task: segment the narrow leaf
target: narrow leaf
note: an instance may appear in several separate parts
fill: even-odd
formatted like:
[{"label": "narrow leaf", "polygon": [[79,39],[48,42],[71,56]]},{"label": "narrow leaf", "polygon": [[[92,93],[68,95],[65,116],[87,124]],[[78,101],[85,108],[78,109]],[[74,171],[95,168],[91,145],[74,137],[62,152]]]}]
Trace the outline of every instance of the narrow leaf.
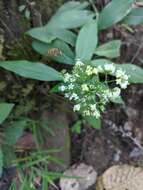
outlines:
[{"label": "narrow leaf", "polygon": [[7,118],[11,111],[14,105],[15,104],[5,103],[0,103],[0,124],[2,124],[6,118]]},{"label": "narrow leaf", "polygon": [[106,43],[96,48],[95,53],[96,55],[103,56],[109,58],[115,58],[120,56],[120,52],[121,42],[120,40],[113,40],[113,41]]},{"label": "narrow leaf", "polygon": [[82,28],[79,33],[76,44],[76,59],[80,59],[84,61],[89,60],[91,59],[93,54],[95,51],[97,45],[98,39],[97,22],[97,20],[93,20],[91,21],[82,27]]},{"label": "narrow leaf", "polygon": [[0,67],[4,68],[5,69],[13,72],[23,77],[34,79],[40,80],[43,81],[57,81],[62,80],[62,78],[59,72],[52,68],[48,66],[38,62],[32,62],[24,60],[22,61],[0,61]]},{"label": "narrow leaf", "polygon": [[133,0],[112,0],[111,2],[107,4],[100,14],[99,19],[99,28],[101,29],[105,29],[112,26],[120,21],[126,16],[128,15],[132,8],[132,6]]}]

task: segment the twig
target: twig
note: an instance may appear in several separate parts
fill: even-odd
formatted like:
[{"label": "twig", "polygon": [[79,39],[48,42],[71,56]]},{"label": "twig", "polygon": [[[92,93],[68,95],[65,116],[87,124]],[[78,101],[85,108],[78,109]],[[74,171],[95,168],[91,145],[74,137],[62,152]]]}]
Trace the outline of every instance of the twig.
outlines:
[{"label": "twig", "polygon": [[89,0],[89,2],[91,5],[93,9],[96,14],[97,17],[99,14],[97,9],[94,3],[93,4],[93,0]]},{"label": "twig", "polygon": [[142,36],[141,41],[141,43],[138,48],[134,56],[131,61],[131,63],[133,63],[139,54],[141,50],[143,47],[143,41],[142,43],[143,38]]}]

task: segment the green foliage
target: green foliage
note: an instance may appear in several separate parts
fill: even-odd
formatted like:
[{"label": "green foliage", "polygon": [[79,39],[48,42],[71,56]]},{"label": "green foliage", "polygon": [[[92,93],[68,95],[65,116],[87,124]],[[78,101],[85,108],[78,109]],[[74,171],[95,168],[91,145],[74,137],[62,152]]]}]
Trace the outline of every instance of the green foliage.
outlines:
[{"label": "green foliage", "polygon": [[27,125],[27,120],[25,119],[17,121],[16,121],[11,124],[13,125],[11,125],[7,128],[5,130],[5,140],[6,144],[10,146],[14,145],[17,141],[22,135],[24,130]]},{"label": "green foliage", "polygon": [[96,55],[105,57],[110,58],[115,58],[120,56],[120,52],[121,42],[120,40],[115,40],[111,41],[99,46],[99,47],[96,48],[95,53]]},{"label": "green foliage", "polygon": [[132,10],[129,15],[127,15],[123,21],[122,22],[122,23],[130,25],[136,25],[143,24],[143,8],[136,8]]},{"label": "green foliage", "polygon": [[98,119],[95,117],[85,117],[85,119],[93,128],[100,129],[101,127],[101,119],[100,118]]},{"label": "green foliage", "polygon": [[93,20],[91,21],[82,27],[82,28],[79,33],[76,44],[76,59],[79,59],[83,61],[89,60],[91,59],[94,52],[96,48],[98,40],[98,36],[97,32],[98,34],[97,24],[97,20]]},{"label": "green foliage", "polygon": [[67,8],[69,9],[62,9],[62,8],[57,11],[57,12],[50,20],[46,26],[47,27],[55,29],[57,28],[70,29],[79,27],[83,26],[86,22],[92,18],[94,14],[91,11],[85,10],[82,9],[86,7],[84,5],[83,8],[81,3],[79,7],[79,9],[75,8],[71,9]]},{"label": "green foliage", "polygon": [[4,103],[0,103],[0,111],[1,109],[0,114],[0,124],[2,124],[6,118],[7,118],[11,111],[14,105],[15,104]]},{"label": "green foliage", "polygon": [[72,132],[74,133],[81,134],[81,125],[82,123],[79,119],[72,127]]},{"label": "green foliage", "polygon": [[62,78],[59,72],[48,66],[41,63],[35,62],[31,62],[24,60],[22,61],[0,61],[0,67],[4,68],[5,69],[13,72],[23,77],[35,79],[43,81],[57,81],[62,80]]},{"label": "green foliage", "polygon": [[[68,45],[64,42],[60,40],[54,40],[53,42],[49,44],[40,42],[41,41],[33,41],[32,46],[35,51],[48,58],[49,59],[62,63],[70,64],[74,64],[74,60],[75,56],[74,54]],[[52,54],[50,54],[55,48],[57,49],[57,53],[56,55]]]},{"label": "green foliage", "polygon": [[105,29],[112,26],[120,21],[126,16],[129,14],[132,8],[132,6],[133,0],[112,0],[101,12],[99,16],[99,29],[102,30],[100,29]]},{"label": "green foliage", "polygon": [[[31,29],[31,30],[27,32],[27,34],[36,39],[42,42],[46,43],[50,43],[54,40],[58,39],[62,40],[67,43],[73,46],[75,45],[76,39],[76,35],[72,32],[71,31],[59,28],[53,29],[55,30],[51,29],[50,29],[45,26],[44,27],[40,27],[35,29]],[[42,32],[42,36],[41,34]]]}]

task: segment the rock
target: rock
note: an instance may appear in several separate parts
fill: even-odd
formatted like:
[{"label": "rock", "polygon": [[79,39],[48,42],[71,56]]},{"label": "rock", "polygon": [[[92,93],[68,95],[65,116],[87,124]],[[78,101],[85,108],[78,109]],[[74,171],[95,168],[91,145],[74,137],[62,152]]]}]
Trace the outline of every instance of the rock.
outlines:
[{"label": "rock", "polygon": [[71,159],[70,152],[70,139],[69,126],[67,118],[65,114],[61,112],[55,111],[52,112],[45,112],[42,116],[45,121],[46,123],[47,121],[47,129],[52,132],[52,134],[48,133],[45,132],[47,131],[44,131],[45,135],[45,139],[44,148],[49,149],[56,149],[60,150],[54,153],[53,152],[53,156],[60,160],[64,164],[57,164],[54,162],[53,161],[50,165],[49,163],[49,168],[50,170],[58,172],[63,171],[69,167],[70,163],[70,157]]},{"label": "rock", "polygon": [[115,165],[117,166],[113,166],[106,170],[101,177],[100,176],[98,180],[97,179],[96,190],[133,190],[142,190],[143,184],[143,169],[140,167],[136,167],[128,165]]},{"label": "rock", "polygon": [[63,175],[66,176],[70,176],[74,178],[61,178],[60,183],[61,190],[85,190],[87,189],[94,184],[95,184],[96,180],[97,174],[93,167],[85,164],[84,163],[80,163],[82,164],[76,165],[76,164],[72,166],[72,167],[65,171]]}]

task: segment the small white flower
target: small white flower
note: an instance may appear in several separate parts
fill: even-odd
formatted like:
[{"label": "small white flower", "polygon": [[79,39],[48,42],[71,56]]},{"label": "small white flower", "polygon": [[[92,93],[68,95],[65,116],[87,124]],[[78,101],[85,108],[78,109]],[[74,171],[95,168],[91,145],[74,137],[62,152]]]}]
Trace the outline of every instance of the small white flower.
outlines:
[{"label": "small white flower", "polygon": [[120,84],[120,85],[122,89],[126,89],[129,84],[128,81],[126,81]]},{"label": "small white flower", "polygon": [[112,64],[105,64],[104,67],[105,71],[106,71],[112,74],[115,72],[115,66]]},{"label": "small white flower", "polygon": [[65,93],[65,98],[69,98],[70,96],[70,94],[69,93]]},{"label": "small white flower", "polygon": [[83,91],[89,91],[89,89],[87,85],[88,84],[83,84],[81,87]]},{"label": "small white flower", "polygon": [[93,68],[92,73],[96,75],[97,73],[98,75],[98,69],[97,68]]},{"label": "small white flower", "polygon": [[79,67],[84,65],[84,63],[82,61],[78,60],[76,62],[76,66],[78,66]]},{"label": "small white flower", "polygon": [[66,90],[66,87],[63,85],[59,87],[60,91],[62,91],[62,92]]},{"label": "small white flower", "polygon": [[89,110],[85,110],[87,111],[83,111],[84,116],[90,116],[91,115]]},{"label": "small white flower", "polygon": [[89,76],[93,74],[93,68],[92,67],[88,65],[85,72],[87,72],[85,73]]},{"label": "small white flower", "polygon": [[120,88],[116,87],[115,87],[112,92],[112,98],[114,99],[120,96],[121,90]]},{"label": "small white flower", "polygon": [[104,71],[102,67],[100,66],[97,67],[98,71],[98,72],[103,73]]},{"label": "small white flower", "polygon": [[80,104],[76,104],[78,105],[74,105],[73,110],[75,111],[79,111],[80,109]]},{"label": "small white flower", "polygon": [[64,76],[64,82],[69,82],[71,77],[73,77],[68,73],[67,72]]},{"label": "small white flower", "polygon": [[122,78],[125,74],[126,73],[122,70],[120,69],[116,71],[116,77],[118,78]]},{"label": "small white flower", "polygon": [[101,117],[100,116],[100,112],[97,110],[93,112],[93,116],[95,116],[97,118]]},{"label": "small white flower", "polygon": [[91,110],[92,111],[96,111],[97,109],[96,104],[94,104],[90,106]]},{"label": "small white flower", "polygon": [[73,93],[70,97],[69,99],[72,100],[72,99],[77,100],[79,99],[78,95],[75,93]]},{"label": "small white flower", "polygon": [[68,85],[68,89],[71,90],[75,89],[74,88],[74,85],[72,83]]}]

